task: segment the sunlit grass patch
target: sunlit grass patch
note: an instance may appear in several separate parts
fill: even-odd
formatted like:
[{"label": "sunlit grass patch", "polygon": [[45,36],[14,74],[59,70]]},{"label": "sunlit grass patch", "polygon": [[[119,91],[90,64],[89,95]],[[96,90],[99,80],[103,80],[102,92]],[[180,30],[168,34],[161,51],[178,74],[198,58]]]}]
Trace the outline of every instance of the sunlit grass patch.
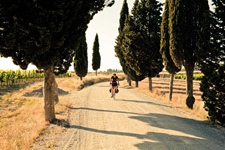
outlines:
[{"label": "sunlit grass patch", "polygon": [[[17,109],[12,110],[5,108],[5,113],[1,114],[0,131],[1,136],[0,137],[0,149],[9,150],[25,149],[29,149],[30,144],[34,141],[32,140],[37,137],[42,130],[46,125],[46,124],[43,118],[44,116],[42,105],[42,103],[40,99],[21,98],[21,102],[22,100],[24,102],[22,106],[17,108]],[[19,100],[20,98],[16,99]]]}]

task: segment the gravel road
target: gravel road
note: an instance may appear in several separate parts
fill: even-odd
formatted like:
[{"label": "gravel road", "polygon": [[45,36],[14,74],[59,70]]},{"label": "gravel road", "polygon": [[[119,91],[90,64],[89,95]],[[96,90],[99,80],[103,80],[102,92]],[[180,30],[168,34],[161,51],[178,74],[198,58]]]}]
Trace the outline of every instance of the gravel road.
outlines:
[{"label": "gravel road", "polygon": [[120,87],[120,92],[116,95],[116,99],[114,100],[110,98],[109,87],[109,83],[99,83],[77,92],[70,92],[67,99],[72,102],[70,114],[70,127],[65,129],[63,133],[55,136],[53,149],[56,150],[225,150],[225,136],[223,132],[199,119],[164,104],[160,101],[139,93],[132,89],[125,87]]}]

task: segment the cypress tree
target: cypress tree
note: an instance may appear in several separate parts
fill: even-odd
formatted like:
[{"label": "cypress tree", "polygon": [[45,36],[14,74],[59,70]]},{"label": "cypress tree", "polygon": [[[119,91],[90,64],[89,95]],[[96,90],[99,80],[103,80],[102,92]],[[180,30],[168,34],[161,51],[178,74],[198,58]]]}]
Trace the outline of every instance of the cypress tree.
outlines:
[{"label": "cypress tree", "polygon": [[[135,70],[132,69],[132,65],[131,67],[127,62],[129,56],[127,52],[129,52],[128,48],[130,44],[129,45],[129,41],[127,44],[127,37],[130,27],[130,23],[132,22],[128,21],[131,19],[131,15],[130,17],[127,11],[127,16],[123,26],[124,27],[122,31],[117,38],[117,45],[115,46],[115,50],[122,66],[123,67],[123,71],[128,75],[129,79],[135,81],[135,87],[138,87],[138,82],[144,79],[145,77],[145,75],[141,74],[137,74]],[[132,10],[138,5],[138,0],[136,0],[134,4],[134,6]],[[128,84],[131,85],[131,82]]]},{"label": "cypress tree", "polygon": [[160,46],[159,48],[160,42],[160,28],[161,18],[160,14],[162,4],[161,4],[155,0],[142,0],[139,2],[135,0],[134,6],[132,10],[132,15],[128,21],[127,28],[125,33],[126,37],[126,57],[125,55],[126,63],[134,70],[135,70],[138,75],[146,75],[149,79],[149,90],[152,91],[152,82],[151,78],[158,75],[158,74],[163,68],[161,56],[159,52]]},{"label": "cypress tree", "polygon": [[123,30],[126,19],[129,13],[129,8],[128,7],[127,0],[124,0],[121,11],[120,11],[119,26],[118,31],[119,29],[119,33],[123,31],[121,30]]},{"label": "cypress tree", "polygon": [[21,0],[1,0],[0,7],[0,52],[3,57],[12,57],[14,63],[24,69],[31,63],[39,69],[44,69],[44,96],[45,120],[51,122],[55,120],[54,100],[58,100],[57,86],[53,72],[56,74],[65,73],[68,69],[73,60],[74,53],[77,46],[80,42],[80,38],[87,28],[88,24],[95,14],[106,6],[111,6],[114,2],[114,0],[101,0],[95,1],[73,0],[69,1],[65,0],[50,0],[46,1],[40,0],[27,1]]},{"label": "cypress tree", "polygon": [[[136,82],[136,87],[138,87],[138,81],[140,81],[144,79],[145,78],[145,74],[141,73],[142,72],[138,73],[133,69],[135,65],[139,66],[140,62],[138,62],[139,58],[143,57],[137,52],[139,52],[138,41],[141,42],[142,42],[143,38],[144,37],[140,34],[139,29],[135,23],[132,16],[128,16],[123,30],[124,34],[124,37],[122,51],[124,56],[124,60],[126,68],[126,72],[132,80]],[[135,61],[135,64],[134,63]]]},{"label": "cypress tree", "polygon": [[131,12],[132,16],[137,16],[137,15],[139,4],[140,3],[139,0],[135,0],[135,1],[132,8]]},{"label": "cypress tree", "polygon": [[122,42],[124,38],[123,30],[126,19],[129,13],[129,10],[128,5],[126,0],[124,0],[124,2],[120,13],[119,28],[118,27],[119,35],[118,35],[116,40],[115,51],[116,55],[119,59],[119,60],[124,72],[126,72],[125,69],[124,57],[121,48],[122,50]]},{"label": "cypress tree", "polygon": [[201,32],[205,32],[202,30],[204,27],[204,18],[205,12],[209,11],[208,0],[173,0],[169,2],[170,11],[169,15],[170,39],[170,54],[172,59],[174,63],[178,68],[184,67],[186,71],[186,79],[187,85],[186,90],[187,95],[186,103],[188,108],[192,109],[195,101],[193,94],[193,75],[196,59],[195,51],[198,51],[199,43],[201,46],[199,35]]},{"label": "cypress tree", "polygon": [[163,68],[162,59],[160,52],[159,53],[160,47],[160,26],[162,19],[161,14],[162,8],[162,4],[160,3],[156,0],[141,0],[140,5],[138,12],[139,12],[141,26],[142,34],[145,33],[145,41],[144,39],[145,45],[142,45],[142,48],[141,48],[143,52],[145,57],[144,58],[146,59],[143,66],[145,66],[140,71],[146,70],[146,74],[149,79],[149,90],[152,91],[152,80],[151,78],[156,76],[161,72]]},{"label": "cypress tree", "polygon": [[87,46],[85,34],[82,38],[82,39],[78,48],[75,53],[74,60],[74,68],[76,75],[80,77],[81,81],[82,79],[82,78],[86,76],[88,71],[88,65],[87,50]]},{"label": "cypress tree", "polygon": [[162,17],[161,30],[161,35],[160,48],[160,52],[162,56],[163,60],[163,63],[165,68],[170,74],[170,78],[169,95],[169,99],[172,100],[173,86],[174,74],[175,74],[181,70],[181,68],[176,67],[176,66],[171,58],[170,54],[169,45],[170,36],[169,35],[169,12],[170,14],[169,7],[169,1],[171,0],[166,0],[164,10]]},{"label": "cypress tree", "polygon": [[[125,74],[127,74],[126,71],[125,58],[124,60],[123,50],[122,52],[123,45],[124,35],[123,30],[125,23],[126,20],[129,14],[129,10],[127,2],[127,0],[124,0],[121,11],[120,11],[119,28],[118,27],[119,34],[116,39],[116,44],[114,48],[116,55],[116,57],[118,57],[121,67],[122,65],[122,70],[123,70]],[[131,82],[129,79],[129,85],[131,86]],[[130,77],[127,75],[128,80]]]},{"label": "cypress tree", "polygon": [[[119,59],[121,65],[125,74],[127,74],[128,78],[129,84],[131,87],[131,83],[130,79],[134,81],[135,81],[135,87],[138,87],[138,82],[144,79],[146,77],[143,75],[137,75],[137,74],[126,62],[125,58],[127,54],[126,53],[126,48],[125,50],[126,45],[125,40],[125,33],[128,32],[124,30],[127,30],[123,28],[125,28],[125,24],[127,21],[129,15],[129,11],[127,3],[127,1],[125,0],[124,1],[121,11],[120,16],[120,21],[119,34],[116,40],[116,44],[115,49],[116,55]],[[138,3],[138,0],[136,0],[134,4],[135,5],[139,4]]]},{"label": "cypress tree", "polygon": [[203,34],[202,41],[207,41],[206,36],[209,40],[209,44],[205,44],[203,48],[207,50],[198,55],[198,63],[201,69],[201,71],[204,75],[200,85],[200,89],[202,92],[202,98],[204,102],[204,108],[208,111],[209,119],[213,121],[213,122],[217,122],[225,126],[225,92],[224,94],[225,88],[225,51],[224,47],[225,43],[225,17],[224,19],[225,13],[225,2],[221,0],[212,0],[215,7],[215,12],[211,12],[210,22],[210,35]]},{"label": "cypress tree", "polygon": [[96,73],[96,77],[97,75],[97,70],[100,68],[101,57],[99,51],[99,43],[98,34],[96,34],[93,46],[93,50],[92,63],[92,67],[94,71],[95,69]]}]

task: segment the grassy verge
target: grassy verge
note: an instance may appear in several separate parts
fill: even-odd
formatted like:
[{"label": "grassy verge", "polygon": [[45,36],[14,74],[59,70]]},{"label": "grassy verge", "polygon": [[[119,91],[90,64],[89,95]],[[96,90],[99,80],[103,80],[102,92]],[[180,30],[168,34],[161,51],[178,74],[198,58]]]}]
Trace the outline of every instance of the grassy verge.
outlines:
[{"label": "grassy verge", "polygon": [[7,94],[1,97],[0,108],[1,106],[0,116],[1,120],[0,121],[0,149],[5,150],[22,150],[29,149],[30,142],[31,144],[33,140],[33,139],[37,137],[41,131],[46,125],[46,122],[42,119],[44,116],[42,105],[42,100],[38,98],[28,98],[22,97],[21,93],[22,93],[27,90],[26,88],[9,94]]}]

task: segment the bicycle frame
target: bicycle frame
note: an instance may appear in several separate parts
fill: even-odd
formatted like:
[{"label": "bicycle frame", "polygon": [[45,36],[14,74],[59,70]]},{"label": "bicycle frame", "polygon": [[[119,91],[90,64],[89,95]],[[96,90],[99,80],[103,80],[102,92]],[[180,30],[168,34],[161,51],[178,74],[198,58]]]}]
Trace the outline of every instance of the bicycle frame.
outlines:
[{"label": "bicycle frame", "polygon": [[116,86],[112,86],[111,89],[111,96],[115,101],[115,96],[116,94],[115,89],[116,91]]}]

